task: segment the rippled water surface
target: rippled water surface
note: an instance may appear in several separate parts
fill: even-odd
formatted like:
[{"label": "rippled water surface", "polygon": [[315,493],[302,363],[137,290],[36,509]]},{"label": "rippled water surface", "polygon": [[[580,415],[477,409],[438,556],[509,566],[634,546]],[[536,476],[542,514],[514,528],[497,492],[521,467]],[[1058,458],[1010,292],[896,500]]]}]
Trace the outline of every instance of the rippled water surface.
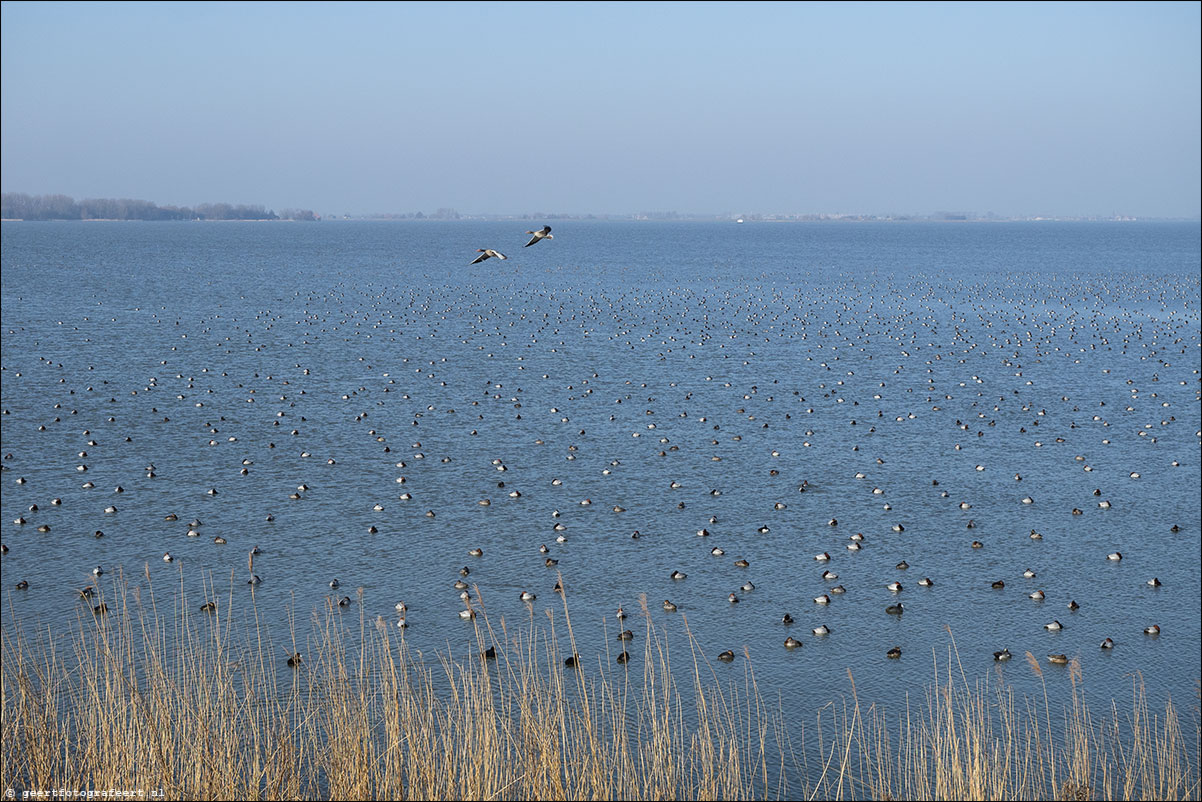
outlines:
[{"label": "rippled water surface", "polygon": [[[850,689],[849,668],[860,700],[896,705],[920,696],[953,640],[969,677],[986,676],[1003,646],[1019,657],[999,670],[1022,691],[1037,690],[1022,653],[1079,656],[1092,698],[1129,700],[1132,676],[1141,673],[1156,704],[1169,696],[1195,715],[1200,667],[1199,228],[1197,224],[811,225],[557,222],[554,239],[527,249],[520,223],[322,223],[318,224],[8,223],[3,224],[3,627],[78,627],[78,588],[123,576],[167,601],[184,586],[194,607],[210,596],[250,601],[248,551],[257,545],[255,600],[281,645],[329,600],[351,597],[343,615],[396,623],[395,603],[408,603],[406,640],[425,654],[472,649],[473,631],[454,583],[466,566],[474,606],[512,627],[563,607],[552,587],[562,579],[585,665],[614,658],[619,628],[643,629],[639,598],[685,660],[685,622],[719,679],[740,677],[748,654],[763,692],[803,718]],[[467,264],[485,246],[507,252],[509,260]],[[1050,686],[1067,685],[1067,672],[1047,671]],[[731,665],[713,659],[728,648],[739,656]]]}]

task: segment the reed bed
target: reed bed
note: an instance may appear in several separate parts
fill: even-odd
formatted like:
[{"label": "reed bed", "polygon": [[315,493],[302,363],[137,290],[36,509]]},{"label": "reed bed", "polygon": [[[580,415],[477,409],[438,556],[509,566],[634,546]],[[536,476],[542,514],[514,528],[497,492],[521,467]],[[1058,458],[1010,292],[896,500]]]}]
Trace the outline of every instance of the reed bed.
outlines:
[{"label": "reed bed", "polygon": [[[557,643],[576,644],[567,608],[512,633],[478,606],[472,652],[417,660],[397,627],[363,620],[348,628],[334,610],[317,610],[306,648],[298,648],[295,623],[289,647],[273,643],[253,604],[239,611],[230,595],[212,613],[192,611],[181,586],[169,610],[160,611],[148,578],[144,586],[112,585],[103,615],[88,610],[70,633],[39,632],[33,641],[5,620],[1,670],[0,784],[15,795],[113,790],[187,799],[853,799],[1198,799],[1202,790],[1196,763],[1202,731],[1196,718],[1185,731],[1172,704],[1154,715],[1136,678],[1130,710],[1115,703],[1100,717],[1085,706],[1076,665],[1069,700],[1021,698],[987,679],[969,683],[952,647],[920,707],[886,711],[851,696],[817,711],[808,731],[765,701],[748,659],[740,682],[722,685],[695,644],[687,656],[669,654],[666,638],[647,621],[639,655],[624,669],[608,653],[570,669]],[[300,666],[285,667],[284,658],[299,651]]]}]

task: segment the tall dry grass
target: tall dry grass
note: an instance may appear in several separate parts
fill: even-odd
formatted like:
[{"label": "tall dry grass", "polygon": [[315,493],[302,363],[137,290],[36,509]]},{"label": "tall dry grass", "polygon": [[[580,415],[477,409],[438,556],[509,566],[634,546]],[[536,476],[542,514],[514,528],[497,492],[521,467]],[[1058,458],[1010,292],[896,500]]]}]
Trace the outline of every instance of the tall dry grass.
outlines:
[{"label": "tall dry grass", "polygon": [[[887,712],[851,697],[817,711],[810,735],[765,701],[748,660],[741,682],[723,687],[695,644],[690,655],[670,655],[665,638],[647,620],[640,657],[623,669],[609,653],[578,669],[565,668],[560,637],[576,650],[568,609],[514,632],[492,625],[484,607],[477,610],[474,651],[421,663],[395,628],[363,620],[349,630],[333,610],[317,611],[308,648],[298,648],[295,624],[287,648],[272,642],[253,604],[240,612],[228,595],[213,614],[192,611],[181,586],[169,610],[160,611],[147,577],[146,592],[118,583],[105,615],[86,614],[72,633],[39,632],[34,643],[5,620],[1,670],[0,785],[9,790],[140,789],[188,799],[388,798],[393,799],[604,799],[895,798],[1198,799],[1199,724],[1183,733],[1173,706],[1153,716],[1136,681],[1131,709],[1096,716],[1086,707],[1074,665],[1071,698],[1055,705],[1048,697],[1017,699],[1010,689],[984,680],[970,683],[954,654],[936,672],[923,707]],[[284,667],[285,656],[304,652],[298,669]]]}]

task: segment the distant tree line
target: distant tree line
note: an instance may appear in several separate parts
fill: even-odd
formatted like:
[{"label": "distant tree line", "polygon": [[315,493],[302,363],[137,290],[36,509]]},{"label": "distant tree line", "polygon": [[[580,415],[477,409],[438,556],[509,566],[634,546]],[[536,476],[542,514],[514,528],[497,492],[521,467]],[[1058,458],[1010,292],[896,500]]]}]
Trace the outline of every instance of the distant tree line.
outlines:
[{"label": "distant tree line", "polygon": [[314,221],[320,219],[312,210],[284,209],[278,214],[260,205],[235,205],[226,203],[200,204],[194,207],[159,206],[150,201],[126,199],[88,199],[77,201],[66,195],[30,195],[23,193],[4,193],[0,198],[0,217],[7,219],[38,220],[280,220]]},{"label": "distant tree line", "polygon": [[[428,215],[420,211],[409,213],[375,213],[362,216],[367,219],[386,220],[459,220],[463,218],[454,208],[442,207]],[[348,214],[344,218],[351,219],[352,215]]]}]

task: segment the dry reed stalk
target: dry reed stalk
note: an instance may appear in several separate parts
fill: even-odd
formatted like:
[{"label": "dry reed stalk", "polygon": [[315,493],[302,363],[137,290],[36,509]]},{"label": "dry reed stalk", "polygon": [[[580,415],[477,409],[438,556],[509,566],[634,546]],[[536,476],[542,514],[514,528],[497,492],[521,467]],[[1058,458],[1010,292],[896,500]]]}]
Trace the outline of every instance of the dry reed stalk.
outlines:
[{"label": "dry reed stalk", "polygon": [[[937,659],[925,706],[888,713],[876,705],[862,710],[850,672],[852,696],[817,712],[815,766],[800,734],[763,698],[747,651],[742,680],[724,686],[681,618],[691,651],[691,675],[683,675],[641,601],[645,624],[641,669],[615,666],[607,650],[600,665],[565,669],[557,629],[563,625],[572,654],[577,647],[565,593],[562,611],[510,633],[502,619],[494,629],[478,588],[474,651],[425,664],[413,655],[402,633],[366,625],[361,606],[357,633],[333,607],[317,611],[305,647],[299,649],[295,624],[290,622],[290,647],[276,645],[254,606],[236,616],[232,591],[214,613],[193,613],[181,580],[169,609],[160,610],[148,575],[144,587],[110,582],[106,616],[84,612],[72,633],[39,632],[33,643],[6,616],[0,674],[0,784],[13,789],[159,787],[170,798],[225,799],[373,798],[444,799],[1057,798],[1187,799],[1200,797],[1197,718],[1191,744],[1171,703],[1160,716],[1150,713],[1141,678],[1133,680],[1133,705],[1126,717],[1113,702],[1105,718],[1094,717],[1085,704],[1080,663],[1069,664],[1071,693],[1056,731],[1046,681],[1041,699],[1016,700],[1010,688],[968,680],[952,639],[944,672]],[[282,655],[305,651],[300,668],[282,669]],[[1042,666],[1028,653],[1028,663],[1043,683]]]}]

